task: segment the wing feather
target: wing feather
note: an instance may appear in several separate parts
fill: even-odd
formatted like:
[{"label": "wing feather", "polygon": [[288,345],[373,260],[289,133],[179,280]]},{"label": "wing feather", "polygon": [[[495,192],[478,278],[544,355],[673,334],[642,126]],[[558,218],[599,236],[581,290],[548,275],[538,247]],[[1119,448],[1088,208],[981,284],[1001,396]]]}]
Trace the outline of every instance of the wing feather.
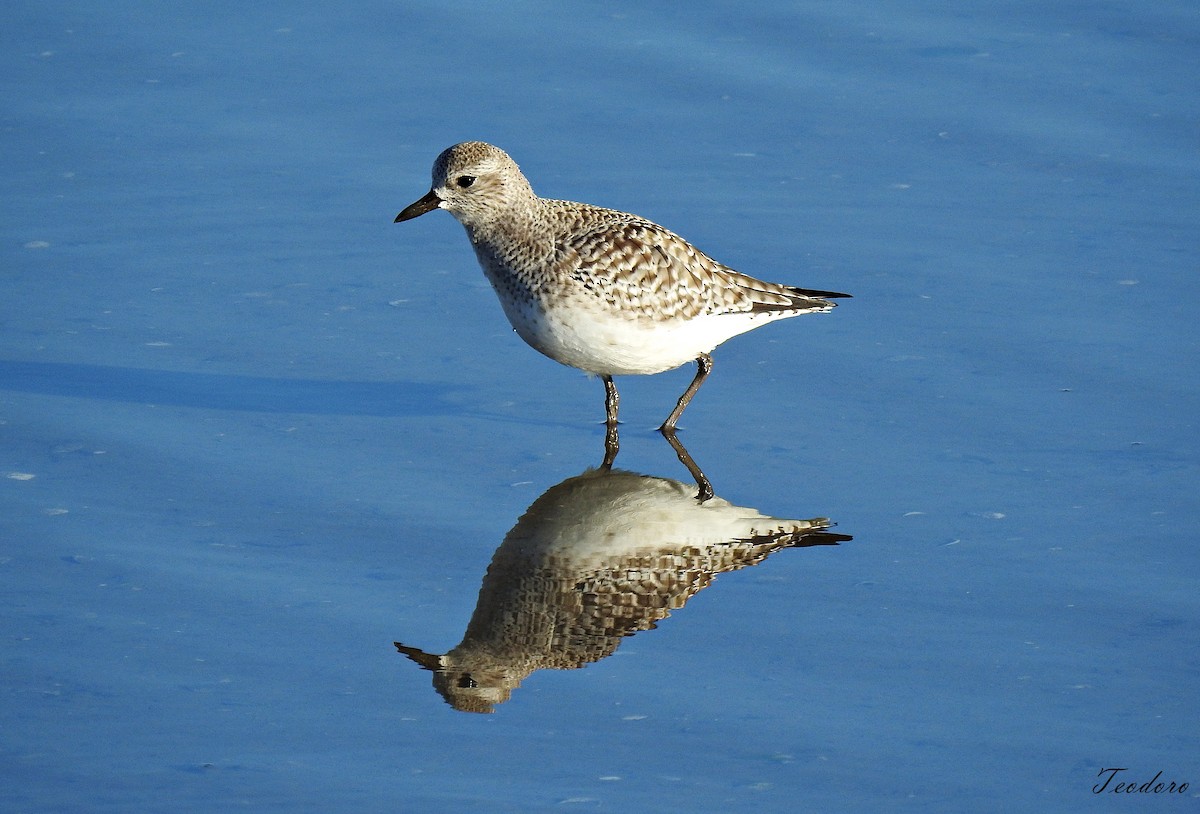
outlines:
[{"label": "wing feather", "polygon": [[712,259],[676,234],[652,222],[627,213],[571,203],[570,208],[558,207],[558,215],[570,215],[575,222],[559,236],[556,248],[564,270],[588,292],[627,312],[655,320],[727,313],[825,311],[835,306],[824,297],[847,296],[830,292],[810,291],[759,280],[734,270]]}]

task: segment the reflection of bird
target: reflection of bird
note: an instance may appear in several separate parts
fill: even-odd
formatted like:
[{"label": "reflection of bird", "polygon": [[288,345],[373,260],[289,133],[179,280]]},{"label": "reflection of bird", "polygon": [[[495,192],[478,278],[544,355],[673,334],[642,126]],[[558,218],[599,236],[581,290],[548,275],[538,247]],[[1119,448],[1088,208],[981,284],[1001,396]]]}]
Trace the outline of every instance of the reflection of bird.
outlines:
[{"label": "reflection of bird", "polygon": [[585,204],[544,199],[536,195],[514,161],[500,149],[482,142],[466,142],[446,149],[434,162],[431,192],[399,213],[397,223],[439,208],[448,210],[466,229],[482,269],[494,287],[510,323],[528,344],[554,360],[601,376],[605,384],[607,423],[616,424],[618,401],[613,375],[659,373],[696,360],[698,373],[662,426],[671,429],[711,369],[710,350],[732,337],[778,319],[833,309],[831,299],[850,295],[804,289],[754,279],[717,262],[672,232],[638,216]]},{"label": "reflection of bird", "polygon": [[652,628],[722,573],[757,564],[779,548],[837,544],[851,537],[824,531],[833,524],[827,519],[789,520],[769,517],[718,498],[698,502],[692,485],[618,470],[591,470],[549,489],[523,515],[495,553],[481,587],[477,605],[460,644],[441,656],[396,643],[398,650],[434,673],[434,686],[452,706],[463,711],[490,712],[495,704],[504,702],[527,675],[544,668],[575,669],[613,654],[623,637]]}]

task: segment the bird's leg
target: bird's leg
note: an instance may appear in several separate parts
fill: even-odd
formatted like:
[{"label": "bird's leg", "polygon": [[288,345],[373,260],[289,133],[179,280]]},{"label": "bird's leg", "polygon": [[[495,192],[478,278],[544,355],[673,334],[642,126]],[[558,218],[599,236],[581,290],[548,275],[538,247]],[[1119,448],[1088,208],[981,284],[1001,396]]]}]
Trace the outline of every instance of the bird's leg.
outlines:
[{"label": "bird's leg", "polygon": [[677,437],[673,429],[665,428],[660,431],[675,451],[680,461],[684,465],[695,480],[698,487],[697,500],[702,503],[713,497],[714,493],[710,482],[703,472]]},{"label": "bird's leg", "polygon": [[665,434],[669,431],[673,431],[679,418],[712,369],[713,363],[710,355],[706,353],[700,355],[697,359],[697,372],[691,383],[679,399],[677,405],[659,429]]},{"label": "bird's leg", "polygon": [[600,468],[605,471],[610,470],[619,450],[618,423],[617,417],[619,402],[619,394],[611,376],[605,375],[601,377],[604,383],[606,396],[606,422],[605,455]]},{"label": "bird's leg", "polygon": [[610,375],[603,375],[602,380],[604,384],[606,396],[606,424],[610,427],[615,427],[618,422],[619,395],[613,379]]}]

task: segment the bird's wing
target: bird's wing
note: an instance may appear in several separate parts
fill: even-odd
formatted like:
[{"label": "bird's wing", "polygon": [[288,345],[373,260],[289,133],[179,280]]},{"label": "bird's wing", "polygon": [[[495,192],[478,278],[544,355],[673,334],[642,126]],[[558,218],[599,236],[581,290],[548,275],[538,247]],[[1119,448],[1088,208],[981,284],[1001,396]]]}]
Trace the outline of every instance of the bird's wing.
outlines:
[{"label": "bird's wing", "polygon": [[846,296],[827,292],[813,292],[755,279],[717,262],[674,233],[643,218],[615,211],[591,207],[574,210],[581,218],[558,239],[558,258],[572,278],[587,291],[617,307],[652,319],[687,318],[721,313],[826,311],[835,306],[824,296]]}]

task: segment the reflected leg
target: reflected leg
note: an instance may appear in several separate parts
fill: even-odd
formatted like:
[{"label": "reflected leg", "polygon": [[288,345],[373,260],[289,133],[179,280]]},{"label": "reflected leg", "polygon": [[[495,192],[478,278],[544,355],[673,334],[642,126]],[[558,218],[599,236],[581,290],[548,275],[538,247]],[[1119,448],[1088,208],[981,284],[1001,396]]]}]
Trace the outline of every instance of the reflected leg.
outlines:
[{"label": "reflected leg", "polygon": [[605,443],[605,453],[603,461],[600,467],[601,471],[606,471],[610,470],[619,451],[618,425],[614,424],[608,424],[606,428]]},{"label": "reflected leg", "polygon": [[680,461],[688,470],[696,482],[698,487],[697,500],[702,503],[713,497],[714,493],[711,484],[706,476],[677,437],[674,430],[669,428],[659,430],[675,451]]}]

